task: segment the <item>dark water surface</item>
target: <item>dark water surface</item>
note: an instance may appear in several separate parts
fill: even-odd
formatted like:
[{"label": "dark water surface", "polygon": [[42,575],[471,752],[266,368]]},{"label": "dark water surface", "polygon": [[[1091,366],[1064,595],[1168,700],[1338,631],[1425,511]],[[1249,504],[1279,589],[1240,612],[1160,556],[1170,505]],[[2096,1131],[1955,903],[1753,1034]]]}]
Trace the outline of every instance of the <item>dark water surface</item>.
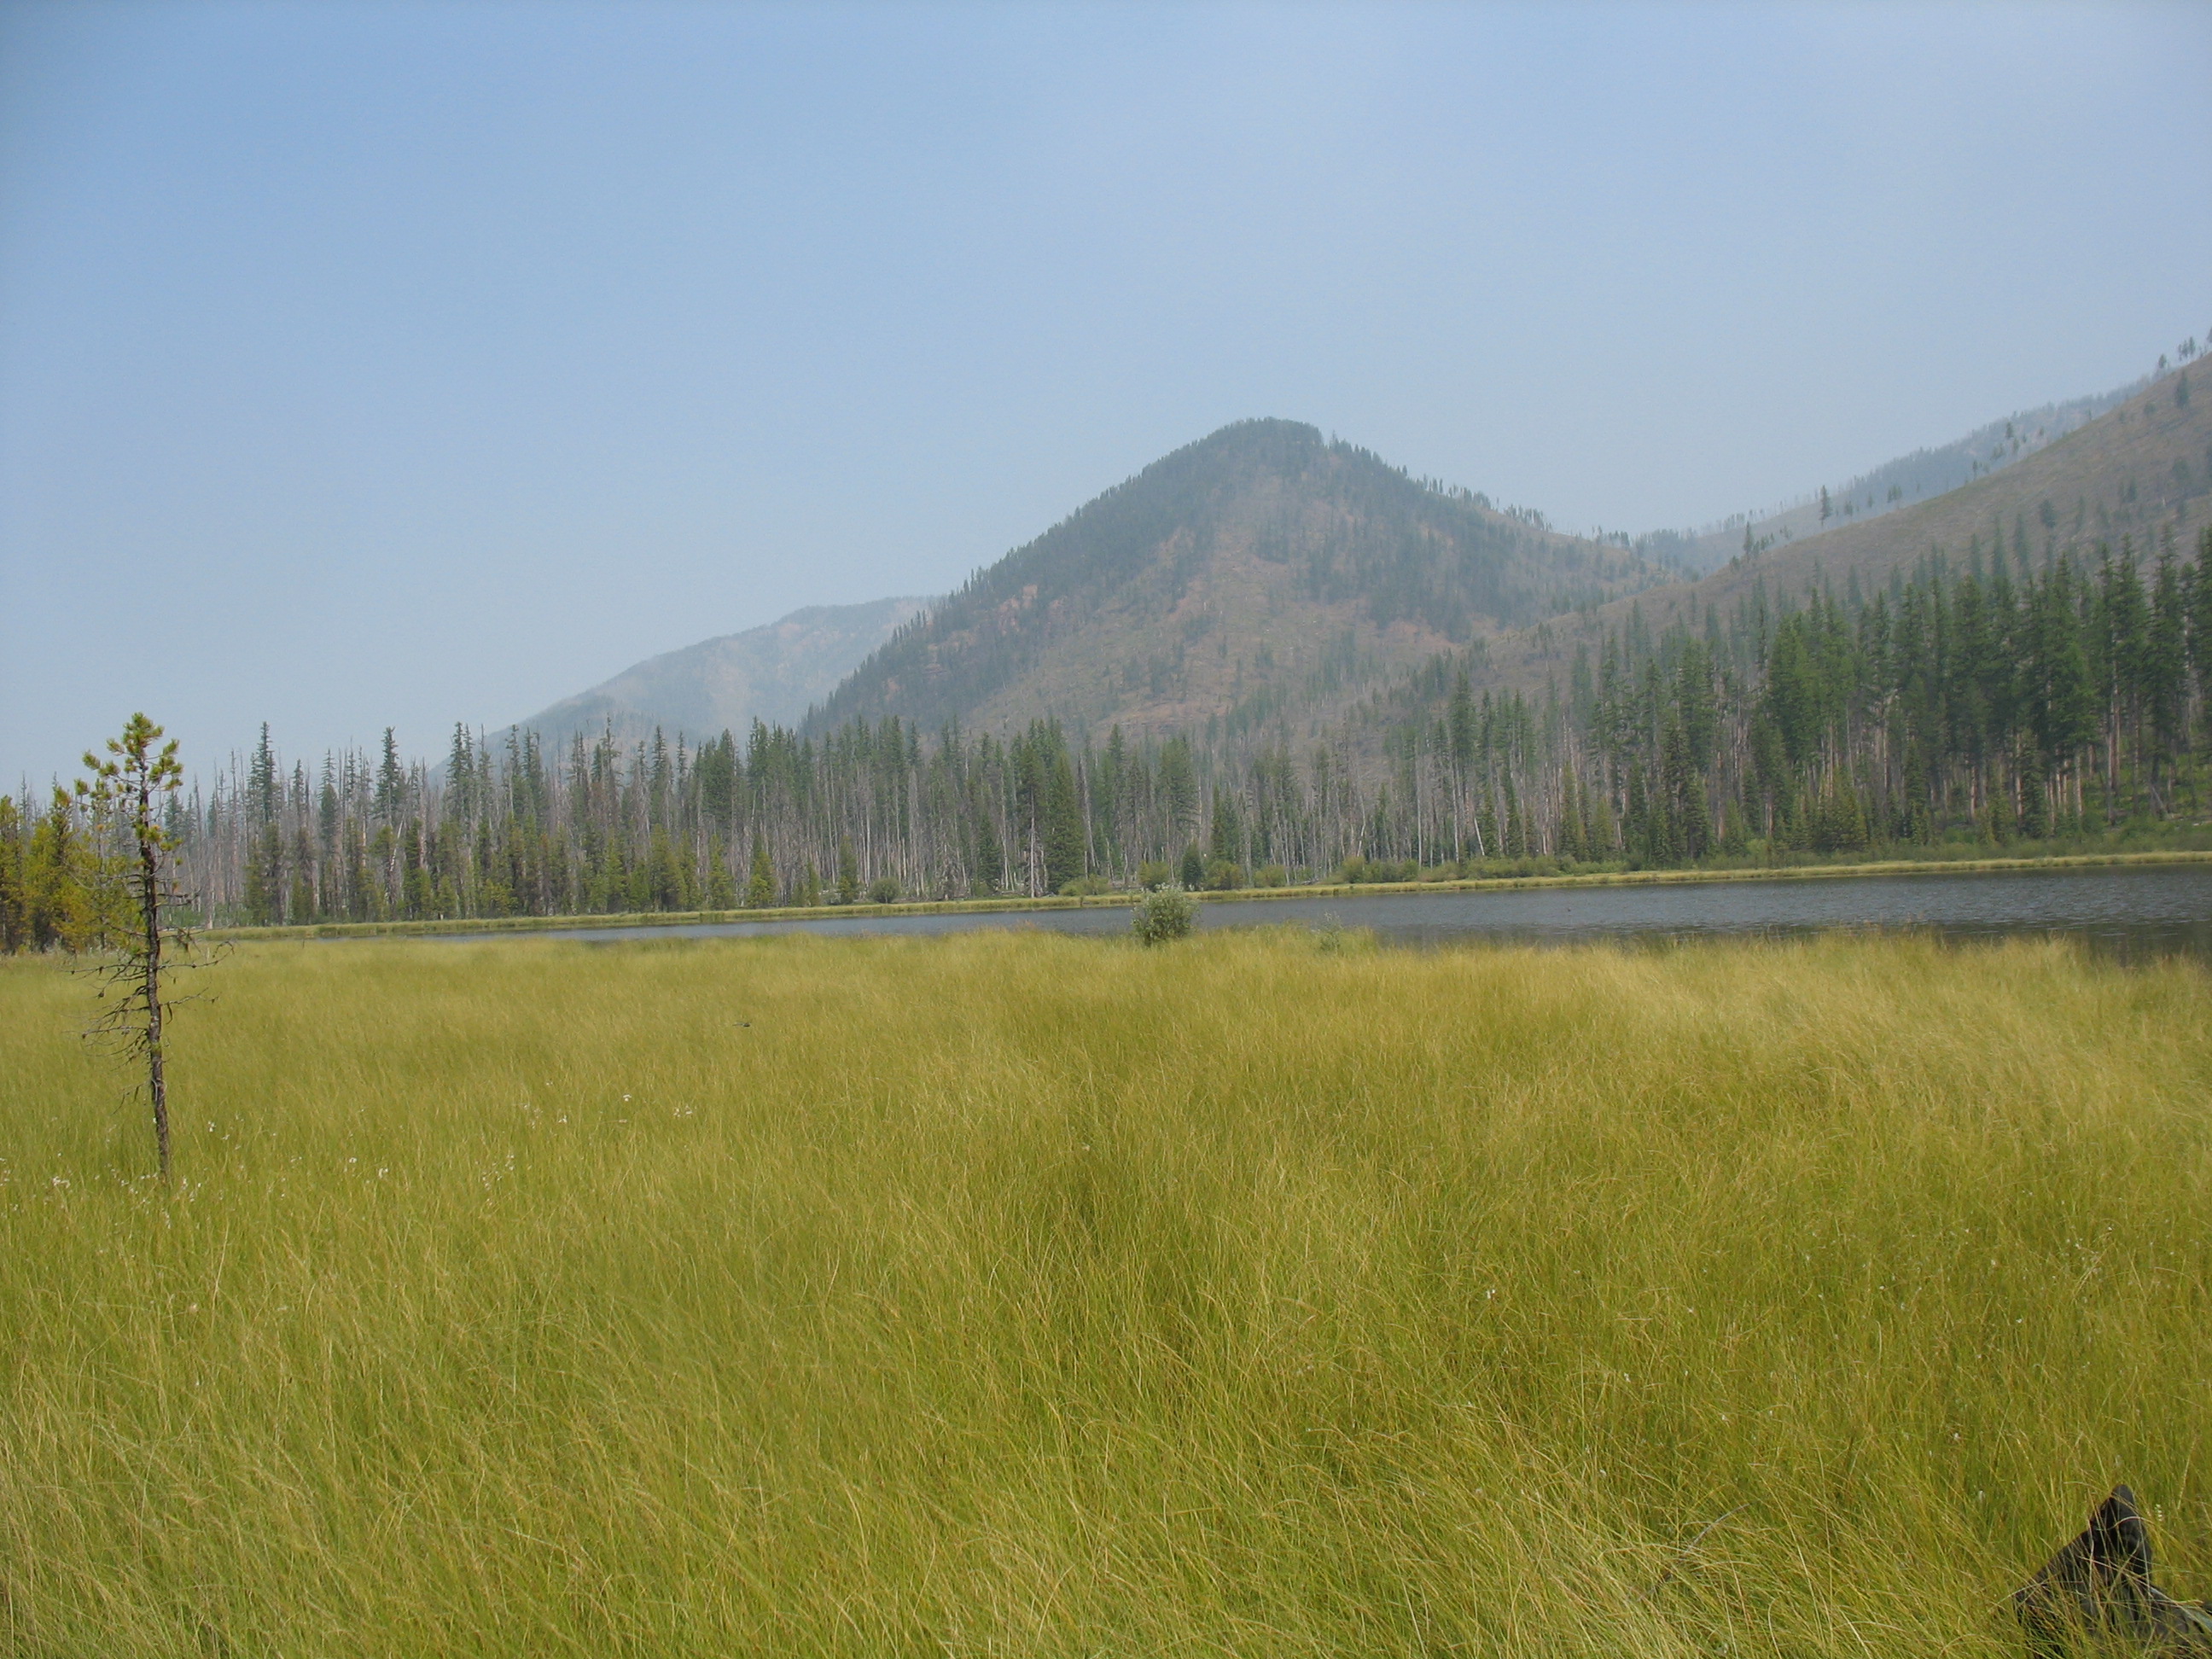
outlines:
[{"label": "dark water surface", "polygon": [[[1562,943],[1612,939],[1656,942],[1743,935],[1795,936],[1835,930],[1918,930],[1961,940],[2042,934],[2080,938],[2100,955],[2134,961],[2179,954],[2212,962],[2212,864],[1960,873],[1376,895],[1205,903],[1199,911],[1201,928],[1292,925],[1369,929],[1387,941],[1420,945],[1493,942]],[[840,918],[570,929],[551,935],[588,941],[760,935],[791,933],[923,934],[1014,928],[1101,934],[1127,931],[1127,910],[1110,907],[1055,911],[899,915],[859,911]]]}]

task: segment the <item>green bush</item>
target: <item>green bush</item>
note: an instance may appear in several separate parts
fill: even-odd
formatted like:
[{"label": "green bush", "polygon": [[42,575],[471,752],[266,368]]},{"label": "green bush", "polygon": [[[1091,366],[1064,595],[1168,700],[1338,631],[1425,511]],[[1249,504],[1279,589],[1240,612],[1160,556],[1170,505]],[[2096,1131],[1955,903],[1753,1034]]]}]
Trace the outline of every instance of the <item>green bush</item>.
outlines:
[{"label": "green bush", "polygon": [[1417,860],[1371,860],[1356,854],[1344,859],[1337,879],[1346,884],[1413,882],[1420,879],[1421,871]]},{"label": "green bush", "polygon": [[1323,954],[1341,954],[1358,951],[1373,951],[1376,947],[1376,937],[1371,928],[1347,928],[1340,917],[1332,913],[1310,931],[1316,947]]},{"label": "green bush", "polygon": [[1254,886],[1262,888],[1280,888],[1288,884],[1288,872],[1280,863],[1269,863],[1260,867],[1255,873],[1253,878]]},{"label": "green bush", "polygon": [[884,876],[873,880],[867,888],[867,896],[872,902],[880,904],[887,904],[896,902],[901,895],[900,884],[895,878]]},{"label": "green bush", "polygon": [[1174,872],[1171,866],[1164,861],[1153,860],[1142,863],[1138,866],[1135,878],[1138,887],[1146,890],[1153,890],[1166,884],[1173,879]]},{"label": "green bush", "polygon": [[1244,885],[1244,871],[1242,866],[1226,859],[1209,861],[1205,871],[1205,885],[1208,890],[1221,891],[1233,890]]},{"label": "green bush", "polygon": [[1133,908],[1133,932],[1141,943],[1151,945],[1183,938],[1191,933],[1196,919],[1197,902],[1178,885],[1168,884],[1145,894]]},{"label": "green bush", "polygon": [[1092,873],[1075,878],[1062,884],[1059,890],[1060,895],[1065,896],[1084,896],[1101,895],[1111,890],[1110,883],[1102,875]]}]

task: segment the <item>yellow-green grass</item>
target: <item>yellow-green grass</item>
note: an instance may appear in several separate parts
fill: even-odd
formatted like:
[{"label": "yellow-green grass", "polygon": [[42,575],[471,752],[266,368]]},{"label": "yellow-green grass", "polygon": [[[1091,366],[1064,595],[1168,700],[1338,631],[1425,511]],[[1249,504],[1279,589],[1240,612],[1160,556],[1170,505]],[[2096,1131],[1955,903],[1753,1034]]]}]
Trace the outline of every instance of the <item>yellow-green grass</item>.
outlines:
[{"label": "yellow-green grass", "polygon": [[0,967],[0,1654],[46,1655],[1316,1654],[2017,1655],[2005,1595],[2119,1478],[2143,1496],[2176,1590],[2212,1592],[2212,981],[2189,964],[2118,970],[2050,944],[1966,950],[1882,939],[1638,951],[1377,952],[1286,933],[1208,937],[1166,949],[1034,934],[597,945],[549,941],[248,945],[206,976],[176,1028],[177,1178],[161,1189],[140,1108],[78,1038],[94,991],[51,963]]}]

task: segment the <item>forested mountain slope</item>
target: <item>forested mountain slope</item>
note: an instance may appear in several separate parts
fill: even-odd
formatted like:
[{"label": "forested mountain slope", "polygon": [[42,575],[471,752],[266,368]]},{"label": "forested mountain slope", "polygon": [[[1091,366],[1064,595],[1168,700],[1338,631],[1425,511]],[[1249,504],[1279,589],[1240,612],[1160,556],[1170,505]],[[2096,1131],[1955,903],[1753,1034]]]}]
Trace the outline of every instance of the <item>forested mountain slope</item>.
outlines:
[{"label": "forested mountain slope", "polygon": [[[288,763],[267,743],[183,804],[182,852],[212,913],[263,921],[708,908],[899,893],[1054,892],[1176,866],[1186,880],[1224,886],[1316,874],[1649,866],[2027,841],[2087,848],[2203,838],[2212,791],[2212,435],[2203,402],[2172,375],[2096,424],[1942,500],[1747,560],[1705,581],[1594,603],[1650,576],[1620,548],[1567,541],[1280,422],[1229,429],[1104,498],[898,635],[837,695],[855,716],[805,732],[763,726],[686,742],[599,736],[491,745],[459,729],[444,768],[351,750]],[[1431,654],[1388,684],[1304,690],[1243,728],[1218,716],[1220,663],[1297,662],[1330,629]],[[1049,694],[1083,690],[1094,634],[1124,652],[1180,650],[1172,690],[1105,683],[1105,708],[1185,719],[1174,732],[1053,722]],[[64,795],[27,812],[0,799],[0,854],[37,896],[87,829],[80,804]],[[21,924],[33,944],[67,940],[76,911],[38,900]],[[1489,632],[1496,617],[1545,618],[1509,636]]]},{"label": "forested mountain slope", "polygon": [[535,732],[549,750],[563,750],[578,731],[595,737],[611,724],[618,740],[647,738],[658,728],[672,738],[685,733],[696,743],[728,730],[742,732],[757,719],[770,725],[792,724],[928,602],[918,598],[897,598],[857,605],[805,607],[770,623],[656,656],[517,724],[519,729]]},{"label": "forested mountain slope", "polygon": [[[2186,368],[2155,380],[2118,408],[2028,456],[1929,501],[1736,558],[1709,577],[1636,596],[1635,611],[1641,626],[1657,631],[1680,623],[1702,629],[1709,611],[1723,619],[1759,596],[1799,595],[1818,582],[1841,597],[1854,590],[1870,593],[1937,554],[1960,572],[1976,561],[1992,565],[1999,553],[2015,578],[2069,554],[2077,565],[2095,562],[2100,548],[2149,557],[2168,526],[2185,552],[2212,512],[2212,377],[2200,360],[2194,375]],[[1628,626],[1632,605],[1621,599],[1543,630],[1524,629],[1491,642],[1474,667],[1477,682],[1532,690],[1558,678],[1576,649]]]},{"label": "forested mountain slope", "polygon": [[1657,550],[1702,577],[1747,550],[1764,550],[1860,520],[1917,507],[2038,453],[2137,395],[2149,381],[2148,375],[2125,388],[2042,405],[1989,422],[1951,443],[1918,450],[1884,463],[1833,489],[1826,487],[1789,506],[1762,514],[1736,514],[1698,535],[1658,533],[1638,539],[1637,546]]},{"label": "forested mountain slope", "polygon": [[892,716],[928,731],[956,720],[979,729],[1012,730],[1039,716],[1057,719],[1072,736],[1102,736],[1115,724],[1134,737],[1182,730],[1231,738],[1297,717],[1303,728],[1402,669],[1494,631],[1652,586],[1667,574],[1623,546],[1559,535],[1534,514],[1497,511],[1483,496],[1423,484],[1351,444],[1328,442],[1312,427],[1275,419],[1233,424],[1162,459],[991,567],[898,632],[812,714],[811,732]]}]

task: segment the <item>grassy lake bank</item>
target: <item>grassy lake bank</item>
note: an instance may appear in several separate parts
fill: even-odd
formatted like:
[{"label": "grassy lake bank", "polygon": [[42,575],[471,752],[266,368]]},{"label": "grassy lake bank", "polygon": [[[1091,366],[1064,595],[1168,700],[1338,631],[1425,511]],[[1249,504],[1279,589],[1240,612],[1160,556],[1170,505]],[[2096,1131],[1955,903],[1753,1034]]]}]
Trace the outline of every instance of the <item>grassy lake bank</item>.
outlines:
[{"label": "grassy lake bank", "polygon": [[[2046,854],[2024,857],[1935,856],[1851,863],[1807,863],[1494,876],[1414,881],[1312,884],[1203,892],[1205,903],[1230,903],[1413,893],[1473,892],[1897,876],[2212,864],[2212,849],[2165,848],[2158,850]],[[1124,891],[1081,896],[1018,896],[740,909],[348,922],[207,929],[199,936],[215,941],[502,934],[738,923],[1127,908],[1137,896]]]}]

